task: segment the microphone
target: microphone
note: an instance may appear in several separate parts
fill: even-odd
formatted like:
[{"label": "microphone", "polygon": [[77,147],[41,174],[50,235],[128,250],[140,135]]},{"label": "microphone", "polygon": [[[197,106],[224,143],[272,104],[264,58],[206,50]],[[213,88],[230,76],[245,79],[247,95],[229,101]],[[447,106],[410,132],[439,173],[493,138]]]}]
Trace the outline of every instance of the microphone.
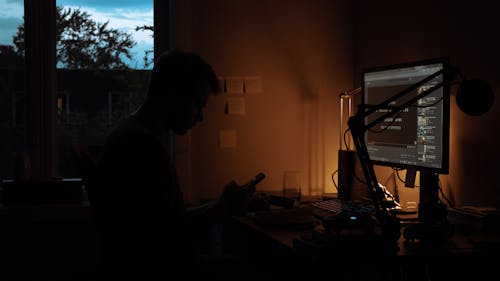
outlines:
[{"label": "microphone", "polygon": [[458,106],[462,112],[472,116],[478,116],[483,114],[490,110],[493,105],[494,101],[494,94],[492,89],[489,84],[485,81],[478,79],[464,79],[457,91],[456,97],[456,101]]}]

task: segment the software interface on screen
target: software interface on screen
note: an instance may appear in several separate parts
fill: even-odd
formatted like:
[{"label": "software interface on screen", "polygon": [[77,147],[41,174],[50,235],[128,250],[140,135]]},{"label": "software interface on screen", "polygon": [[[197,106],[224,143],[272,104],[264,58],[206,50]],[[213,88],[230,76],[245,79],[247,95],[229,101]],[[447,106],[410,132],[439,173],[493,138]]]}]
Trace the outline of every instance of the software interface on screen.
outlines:
[{"label": "software interface on screen", "polygon": [[[413,105],[383,120],[366,133],[365,137],[368,151],[371,159],[377,164],[406,167],[411,166],[435,169],[446,169],[447,163],[447,137],[446,133],[447,127],[444,103],[443,99],[444,93],[443,86],[439,88],[424,98],[420,99]],[[373,71],[364,71],[363,76],[363,98],[365,104],[377,105],[419,81],[446,67],[441,62],[424,65],[416,65]],[[396,106],[401,104],[418,95],[431,86],[443,81],[443,74],[440,75],[399,99],[389,104]],[[382,115],[388,109],[382,109],[369,116],[365,119],[366,124]]]}]

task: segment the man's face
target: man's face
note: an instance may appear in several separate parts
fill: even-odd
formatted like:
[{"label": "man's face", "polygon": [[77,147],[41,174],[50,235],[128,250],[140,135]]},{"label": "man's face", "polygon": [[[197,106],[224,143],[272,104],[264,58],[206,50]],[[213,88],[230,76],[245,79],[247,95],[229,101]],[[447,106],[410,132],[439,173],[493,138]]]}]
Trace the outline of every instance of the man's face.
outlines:
[{"label": "man's face", "polygon": [[192,128],[199,122],[203,121],[203,110],[206,105],[208,97],[211,94],[206,90],[205,93],[197,96],[197,98],[192,99],[188,99],[180,101],[178,105],[174,105],[175,107],[173,117],[171,121],[173,121],[169,127],[177,134],[182,135],[186,134],[188,130]]}]

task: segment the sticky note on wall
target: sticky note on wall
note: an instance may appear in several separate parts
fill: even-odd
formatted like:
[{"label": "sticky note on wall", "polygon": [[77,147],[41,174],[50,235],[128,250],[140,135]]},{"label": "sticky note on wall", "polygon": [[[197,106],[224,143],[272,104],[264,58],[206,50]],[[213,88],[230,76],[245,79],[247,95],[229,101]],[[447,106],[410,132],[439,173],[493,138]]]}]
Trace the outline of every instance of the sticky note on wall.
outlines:
[{"label": "sticky note on wall", "polygon": [[244,78],[245,93],[261,93],[262,91],[262,78],[259,76],[248,76]]},{"label": "sticky note on wall", "polygon": [[239,93],[243,94],[244,90],[244,79],[241,77],[236,76],[232,76],[230,77],[226,77],[225,81],[226,91],[228,93]]},{"label": "sticky note on wall", "polygon": [[245,115],[246,113],[245,103],[245,99],[242,97],[228,97],[226,103],[226,114],[235,115]]}]

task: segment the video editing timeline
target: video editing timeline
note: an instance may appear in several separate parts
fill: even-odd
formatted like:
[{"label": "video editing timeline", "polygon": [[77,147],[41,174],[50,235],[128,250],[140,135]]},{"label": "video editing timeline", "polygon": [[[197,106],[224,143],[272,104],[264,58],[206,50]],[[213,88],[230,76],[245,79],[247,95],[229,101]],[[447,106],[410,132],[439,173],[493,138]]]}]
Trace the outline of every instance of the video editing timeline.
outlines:
[{"label": "video editing timeline", "polygon": [[[442,169],[443,153],[441,149],[443,142],[443,101],[443,89],[439,88],[424,98],[419,100],[416,104],[397,113],[386,119],[367,132],[366,139],[368,151],[372,160],[387,163],[419,166]],[[435,64],[423,65],[376,71],[364,73],[364,90],[363,94],[365,103],[369,105],[376,105],[402,91],[411,85],[442,69],[443,64],[437,63]],[[443,81],[442,74],[406,95],[390,104],[392,106],[397,106],[420,94],[428,88]],[[374,120],[390,109],[381,109],[367,118],[367,122]]]}]

